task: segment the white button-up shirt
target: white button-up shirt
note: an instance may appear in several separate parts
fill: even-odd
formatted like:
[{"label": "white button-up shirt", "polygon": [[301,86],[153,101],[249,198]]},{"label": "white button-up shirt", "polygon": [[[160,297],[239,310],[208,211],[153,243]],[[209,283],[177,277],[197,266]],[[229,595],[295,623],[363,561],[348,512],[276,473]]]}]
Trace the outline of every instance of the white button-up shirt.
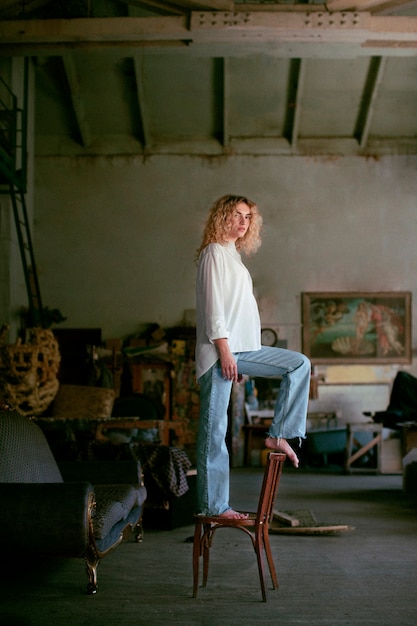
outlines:
[{"label": "white button-up shirt", "polygon": [[196,376],[198,380],[218,359],[218,353],[213,341],[220,338],[227,338],[230,349],[233,353],[259,350],[261,346],[261,327],[258,307],[254,296],[252,279],[232,241],[224,245],[216,243],[210,244],[201,251],[198,265],[196,291],[197,327],[196,360]]}]

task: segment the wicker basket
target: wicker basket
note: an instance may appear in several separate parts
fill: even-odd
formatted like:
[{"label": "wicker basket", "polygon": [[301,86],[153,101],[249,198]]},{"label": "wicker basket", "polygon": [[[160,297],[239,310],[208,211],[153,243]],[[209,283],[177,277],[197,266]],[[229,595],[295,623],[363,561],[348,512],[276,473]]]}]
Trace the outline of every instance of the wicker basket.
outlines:
[{"label": "wicker basket", "polygon": [[[52,331],[39,328],[33,328],[29,331],[29,343],[22,343],[20,339],[14,344],[0,345],[0,386],[5,400],[14,406],[24,415],[39,415],[45,412],[54,399],[59,387],[57,376],[60,363],[59,345],[54,336]],[[3,326],[1,336],[2,340],[5,335]]]}]

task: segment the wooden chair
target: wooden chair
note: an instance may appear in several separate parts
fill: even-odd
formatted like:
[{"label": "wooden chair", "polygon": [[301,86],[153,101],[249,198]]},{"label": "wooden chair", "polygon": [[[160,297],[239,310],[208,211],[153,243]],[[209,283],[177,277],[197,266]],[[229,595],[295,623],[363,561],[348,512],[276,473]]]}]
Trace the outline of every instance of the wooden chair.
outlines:
[{"label": "wooden chair", "polygon": [[197,597],[199,574],[199,558],[203,556],[203,588],[207,583],[209,564],[209,553],[216,530],[220,528],[235,528],[243,531],[250,536],[257,559],[263,602],[267,601],[266,592],[263,549],[265,552],[274,590],[278,588],[278,582],[269,541],[269,524],[272,518],[275,501],[284,462],[286,458],[286,454],[270,452],[268,456],[259,500],[257,513],[249,513],[247,518],[239,519],[230,519],[218,516],[195,515],[195,528],[193,548],[193,598]]}]

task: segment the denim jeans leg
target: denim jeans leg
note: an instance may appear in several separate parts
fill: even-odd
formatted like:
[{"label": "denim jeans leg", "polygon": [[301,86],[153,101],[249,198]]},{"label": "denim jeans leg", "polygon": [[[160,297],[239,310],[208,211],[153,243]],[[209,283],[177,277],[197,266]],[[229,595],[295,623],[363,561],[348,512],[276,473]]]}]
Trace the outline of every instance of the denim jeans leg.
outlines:
[{"label": "denim jeans leg", "polygon": [[291,439],[305,437],[306,420],[309,396],[311,365],[309,359],[301,353],[279,348],[262,346],[259,351],[238,353],[237,357],[239,373],[261,378],[282,377],[274,411],[273,421],[269,428],[269,437]]},{"label": "denim jeans leg", "polygon": [[229,455],[225,440],[228,422],[227,412],[229,403],[232,382],[223,380],[218,362],[199,379],[200,391],[200,405],[199,426],[197,440],[197,489],[199,513],[207,515],[218,515],[229,509]]}]

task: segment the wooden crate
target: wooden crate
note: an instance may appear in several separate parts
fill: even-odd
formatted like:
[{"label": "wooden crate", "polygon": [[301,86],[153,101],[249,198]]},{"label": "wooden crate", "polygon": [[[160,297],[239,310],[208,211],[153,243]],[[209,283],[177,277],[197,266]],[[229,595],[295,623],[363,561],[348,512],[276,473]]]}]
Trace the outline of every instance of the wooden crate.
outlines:
[{"label": "wooden crate", "polygon": [[399,438],[389,438],[387,439],[383,439],[381,447],[381,453],[380,472],[383,474],[402,474],[402,464],[401,441]]}]

